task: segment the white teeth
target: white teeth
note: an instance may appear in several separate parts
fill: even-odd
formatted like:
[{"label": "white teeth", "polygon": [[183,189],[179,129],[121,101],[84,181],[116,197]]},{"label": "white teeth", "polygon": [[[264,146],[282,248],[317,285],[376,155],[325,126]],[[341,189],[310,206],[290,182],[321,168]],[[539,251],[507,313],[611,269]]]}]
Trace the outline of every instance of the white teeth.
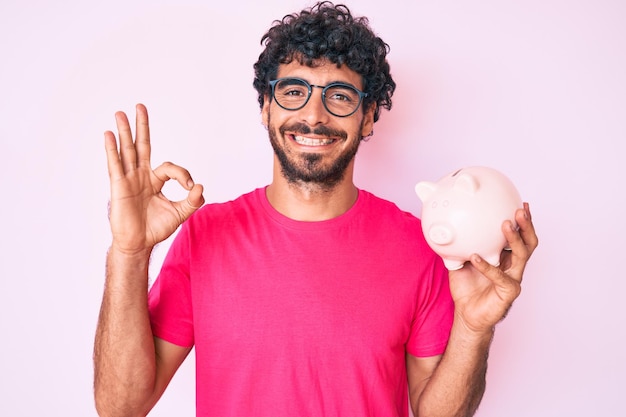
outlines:
[{"label": "white teeth", "polygon": [[307,146],[320,146],[327,145],[333,142],[335,140],[331,139],[314,139],[301,136],[294,136],[294,140],[299,144]]}]

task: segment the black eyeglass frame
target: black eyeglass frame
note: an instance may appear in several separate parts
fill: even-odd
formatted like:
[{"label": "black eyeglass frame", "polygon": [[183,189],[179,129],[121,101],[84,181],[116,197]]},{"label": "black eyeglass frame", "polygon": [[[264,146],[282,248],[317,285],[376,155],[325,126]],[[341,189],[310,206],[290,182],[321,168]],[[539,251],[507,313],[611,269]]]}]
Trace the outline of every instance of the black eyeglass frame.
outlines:
[{"label": "black eyeglass frame", "polygon": [[[368,97],[369,94],[362,91],[350,84],[341,82],[334,82],[324,86],[311,84],[307,81],[303,79],[295,77],[284,77],[269,81],[269,84],[271,88],[271,96],[280,107],[289,111],[296,111],[301,109],[306,106],[312,95],[312,87],[322,88],[322,102],[326,110],[332,115],[338,117],[348,117],[357,112],[361,105],[364,98]],[[354,110],[348,114],[344,115],[339,115],[331,111],[326,104],[326,93],[329,88],[338,87],[345,87],[356,91],[359,97],[359,100]],[[308,88],[308,95],[303,104],[295,108],[288,108],[284,106],[276,99],[275,92],[275,87],[277,83],[286,80],[292,80],[301,82]]]}]

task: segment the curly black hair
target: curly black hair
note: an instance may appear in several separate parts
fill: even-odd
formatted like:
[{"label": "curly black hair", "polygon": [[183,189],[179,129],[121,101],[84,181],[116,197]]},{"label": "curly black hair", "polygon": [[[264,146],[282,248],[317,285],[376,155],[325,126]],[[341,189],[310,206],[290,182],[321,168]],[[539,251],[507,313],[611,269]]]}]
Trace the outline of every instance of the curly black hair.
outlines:
[{"label": "curly black hair", "polygon": [[280,64],[287,64],[296,59],[303,65],[313,66],[322,58],[339,66],[344,65],[361,75],[363,82],[363,90],[368,94],[363,103],[363,110],[375,103],[374,121],[378,121],[381,106],[389,110],[392,104],[391,98],[395,89],[396,85],[390,74],[390,67],[386,59],[389,47],[382,39],[374,34],[366,17],[354,17],[346,5],[335,5],[329,1],[323,1],[298,13],[287,15],[281,20],[276,20],[273,25],[261,39],[261,43],[265,48],[254,65],[255,76],[253,84],[258,93],[259,105],[263,107],[265,95],[270,93],[269,81],[275,78]]}]

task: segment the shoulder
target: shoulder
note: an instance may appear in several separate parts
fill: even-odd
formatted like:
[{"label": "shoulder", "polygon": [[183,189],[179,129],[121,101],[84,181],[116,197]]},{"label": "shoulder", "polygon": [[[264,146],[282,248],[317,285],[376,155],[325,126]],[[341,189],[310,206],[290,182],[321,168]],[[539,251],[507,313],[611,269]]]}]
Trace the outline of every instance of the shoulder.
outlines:
[{"label": "shoulder", "polygon": [[383,198],[379,197],[372,193],[364,190],[360,190],[359,198],[362,199],[362,208],[365,213],[378,221],[387,222],[392,222],[400,224],[406,227],[421,229],[421,221],[418,217],[411,213],[401,209],[394,203]]},{"label": "shoulder", "polygon": [[247,225],[258,221],[259,217],[259,205],[257,202],[259,193],[263,189],[257,189],[242,195],[232,200],[221,202],[217,202],[207,203],[190,216],[188,220],[184,222],[181,228],[183,235],[188,235],[190,239],[197,240],[195,239],[208,240],[213,236],[217,237],[222,236],[224,232],[231,232],[243,228]]},{"label": "shoulder", "polygon": [[395,203],[375,195],[367,191],[360,190],[359,198],[361,198],[358,217],[369,226],[370,230],[377,231],[387,239],[396,241],[405,242],[411,246],[411,250],[420,249],[418,250],[428,252],[428,247],[423,233],[421,220],[417,216],[410,212],[400,209]]},{"label": "shoulder", "polygon": [[261,189],[256,189],[231,200],[223,202],[215,202],[206,204],[195,212],[189,219],[187,223],[196,224],[200,224],[207,221],[213,221],[216,219],[223,219],[231,217],[237,217],[243,213],[254,210],[257,205],[258,193],[262,191]]},{"label": "shoulder", "polygon": [[416,215],[412,213],[401,209],[393,202],[377,196],[370,192],[366,191],[359,191],[363,197],[363,212],[361,217],[376,230],[379,236],[384,236],[384,241],[391,245],[395,245],[396,249],[415,254],[417,254],[416,260],[423,266],[429,264],[440,262],[440,258],[429,245],[425,237],[421,219]]}]

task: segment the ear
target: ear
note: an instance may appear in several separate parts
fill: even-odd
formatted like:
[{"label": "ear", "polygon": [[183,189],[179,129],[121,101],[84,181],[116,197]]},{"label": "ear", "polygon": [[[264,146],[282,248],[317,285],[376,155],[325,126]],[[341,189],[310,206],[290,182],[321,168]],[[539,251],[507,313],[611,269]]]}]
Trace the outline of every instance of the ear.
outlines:
[{"label": "ear", "polygon": [[361,137],[366,137],[370,135],[373,131],[374,119],[374,114],[376,107],[376,103],[372,103],[369,107],[364,114],[364,119],[362,124]]},{"label": "ear", "polygon": [[473,176],[469,174],[465,173],[460,173],[456,179],[454,184],[454,188],[458,189],[465,192],[469,194],[475,194],[479,187],[479,183],[477,179]]},{"label": "ear", "polygon": [[423,181],[418,183],[415,188],[416,193],[422,202],[424,202],[435,192],[436,188],[436,184],[432,182],[427,181]]},{"label": "ear", "polygon": [[269,113],[270,99],[269,95],[265,94],[263,104],[261,112],[262,119],[262,123],[267,129],[269,125]]}]

